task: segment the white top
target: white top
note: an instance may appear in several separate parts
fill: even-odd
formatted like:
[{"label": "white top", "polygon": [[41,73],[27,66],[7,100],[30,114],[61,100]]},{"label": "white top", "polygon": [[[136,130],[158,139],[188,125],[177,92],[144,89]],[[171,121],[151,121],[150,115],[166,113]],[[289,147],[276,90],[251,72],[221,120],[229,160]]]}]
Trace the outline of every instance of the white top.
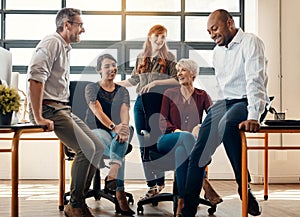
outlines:
[{"label": "white top", "polygon": [[227,49],[225,46],[217,46],[214,48],[213,63],[215,70],[216,79],[220,88],[223,99],[237,99],[248,98],[248,120],[253,119],[258,121],[260,116],[263,112],[266,105],[269,101],[267,94],[267,80],[268,80],[266,72],[267,64],[267,60],[264,53],[264,44],[258,37],[250,33],[244,33],[242,29],[239,29],[237,33],[229,44]]}]

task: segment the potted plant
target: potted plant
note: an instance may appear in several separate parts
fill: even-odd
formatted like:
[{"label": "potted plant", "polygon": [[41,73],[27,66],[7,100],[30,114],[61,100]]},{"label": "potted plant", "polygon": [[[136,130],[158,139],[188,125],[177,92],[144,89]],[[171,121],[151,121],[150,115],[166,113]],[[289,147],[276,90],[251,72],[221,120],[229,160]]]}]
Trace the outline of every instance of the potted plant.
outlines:
[{"label": "potted plant", "polygon": [[4,85],[0,85],[0,125],[10,125],[13,112],[18,112],[20,108],[21,104],[20,101],[20,97],[17,90],[15,88],[6,86]]}]

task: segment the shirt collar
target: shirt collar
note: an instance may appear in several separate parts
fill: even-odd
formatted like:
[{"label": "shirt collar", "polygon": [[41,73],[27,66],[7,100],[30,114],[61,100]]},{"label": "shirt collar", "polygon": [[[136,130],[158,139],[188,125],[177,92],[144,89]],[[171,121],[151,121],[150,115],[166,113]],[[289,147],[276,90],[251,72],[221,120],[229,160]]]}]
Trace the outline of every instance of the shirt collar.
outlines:
[{"label": "shirt collar", "polygon": [[[242,29],[240,28],[239,28],[236,34],[233,38],[232,40],[228,45],[228,49],[230,49],[234,44],[238,44],[241,43],[244,33]],[[225,49],[225,46],[224,47]]]},{"label": "shirt collar", "polygon": [[66,42],[63,38],[59,33],[56,32],[54,33],[55,37],[56,37],[61,41],[65,48],[66,49],[69,51],[72,49],[72,46],[66,43]]}]

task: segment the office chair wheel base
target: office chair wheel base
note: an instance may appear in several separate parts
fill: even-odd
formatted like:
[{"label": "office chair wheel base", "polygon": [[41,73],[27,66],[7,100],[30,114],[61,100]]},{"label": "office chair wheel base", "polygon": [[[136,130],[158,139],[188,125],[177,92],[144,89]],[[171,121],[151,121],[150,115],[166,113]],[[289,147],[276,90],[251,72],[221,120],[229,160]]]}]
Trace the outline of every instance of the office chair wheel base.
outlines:
[{"label": "office chair wheel base", "polygon": [[153,201],[152,204],[152,206],[156,207],[157,205],[158,207],[158,202],[157,201]]},{"label": "office chair wheel base", "polygon": [[64,210],[64,206],[62,205],[63,206],[59,206],[59,211],[63,211]]},{"label": "office chair wheel base", "polygon": [[264,195],[264,200],[268,200],[268,195]]},{"label": "office chair wheel base", "polygon": [[70,193],[68,192],[64,194],[63,199],[63,204],[66,205],[69,203],[70,197]]},{"label": "office chair wheel base", "polygon": [[134,200],[132,195],[128,195],[128,204],[134,205],[132,204],[134,204]]},{"label": "office chair wheel base", "polygon": [[144,208],[142,207],[144,206],[138,206],[137,209],[137,215],[143,215]]},{"label": "office chair wheel base", "polygon": [[213,215],[216,211],[216,206],[217,205],[213,206],[210,208],[208,210],[209,215]]},{"label": "office chair wheel base", "polygon": [[96,194],[94,197],[95,200],[98,201],[102,198],[101,197],[99,194]]},{"label": "office chair wheel base", "polygon": [[97,201],[101,199],[100,189],[96,189],[92,190],[92,195],[91,193],[90,197],[95,197],[93,198]]}]

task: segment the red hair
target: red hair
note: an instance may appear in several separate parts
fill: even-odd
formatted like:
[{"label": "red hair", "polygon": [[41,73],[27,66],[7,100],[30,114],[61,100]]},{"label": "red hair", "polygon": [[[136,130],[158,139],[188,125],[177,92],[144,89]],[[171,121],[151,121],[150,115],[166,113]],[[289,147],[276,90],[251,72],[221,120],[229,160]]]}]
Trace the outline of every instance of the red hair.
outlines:
[{"label": "red hair", "polygon": [[[149,72],[150,68],[150,64],[151,62],[150,58],[152,55],[152,46],[150,40],[149,42],[149,37],[153,34],[160,34],[167,33],[167,29],[163,26],[158,24],[156,25],[155,25],[149,30],[147,39],[144,43],[143,50],[142,62],[138,65],[137,71],[139,74]],[[164,43],[158,54],[159,58],[158,62],[161,67],[160,68],[159,72],[162,73],[166,73],[166,67],[167,63],[166,60],[170,58],[169,55],[169,48],[168,48],[166,43]]]}]

